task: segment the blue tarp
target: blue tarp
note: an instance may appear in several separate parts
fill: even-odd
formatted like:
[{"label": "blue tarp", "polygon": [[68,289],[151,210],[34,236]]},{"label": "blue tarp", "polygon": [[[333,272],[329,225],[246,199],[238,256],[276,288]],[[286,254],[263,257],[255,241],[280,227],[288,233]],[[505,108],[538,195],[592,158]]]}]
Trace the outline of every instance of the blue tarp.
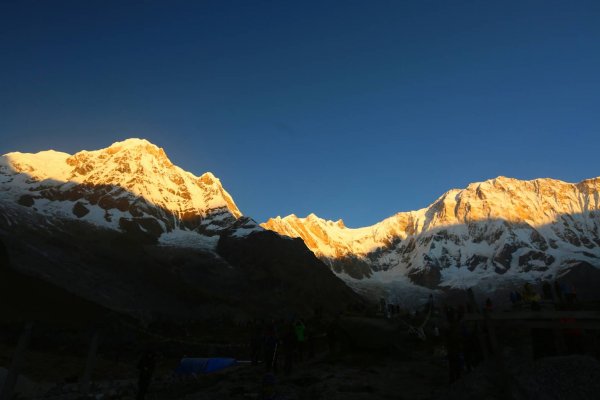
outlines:
[{"label": "blue tarp", "polygon": [[175,372],[178,374],[183,375],[209,373],[217,371],[232,366],[236,364],[236,360],[231,358],[189,358],[182,358]]}]

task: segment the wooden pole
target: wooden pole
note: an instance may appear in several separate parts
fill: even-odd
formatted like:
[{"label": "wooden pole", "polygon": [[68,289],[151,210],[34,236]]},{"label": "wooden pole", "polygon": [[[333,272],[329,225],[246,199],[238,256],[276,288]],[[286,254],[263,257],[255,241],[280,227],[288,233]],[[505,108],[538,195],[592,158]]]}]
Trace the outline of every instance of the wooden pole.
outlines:
[{"label": "wooden pole", "polygon": [[25,327],[19,339],[12,361],[2,388],[0,391],[0,400],[8,400],[12,399],[13,391],[18,379],[19,371],[23,364],[26,350],[29,345],[33,326],[33,322],[28,322]]}]

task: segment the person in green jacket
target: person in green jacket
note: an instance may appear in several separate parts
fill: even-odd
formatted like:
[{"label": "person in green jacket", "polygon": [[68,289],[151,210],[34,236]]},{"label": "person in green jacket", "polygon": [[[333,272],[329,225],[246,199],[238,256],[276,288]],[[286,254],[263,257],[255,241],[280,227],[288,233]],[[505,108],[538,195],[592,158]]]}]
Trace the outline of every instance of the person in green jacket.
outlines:
[{"label": "person in green jacket", "polygon": [[302,361],[304,353],[304,349],[306,340],[306,334],[305,336],[306,327],[301,319],[297,319],[294,323],[294,332],[296,337],[298,353],[298,361]]}]

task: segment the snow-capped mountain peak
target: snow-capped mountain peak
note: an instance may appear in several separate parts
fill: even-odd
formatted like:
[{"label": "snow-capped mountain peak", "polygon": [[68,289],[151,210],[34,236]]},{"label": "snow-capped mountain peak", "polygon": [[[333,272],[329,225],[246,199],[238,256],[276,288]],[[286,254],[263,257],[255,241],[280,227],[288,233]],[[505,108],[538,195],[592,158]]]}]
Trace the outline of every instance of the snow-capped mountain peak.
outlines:
[{"label": "snow-capped mountain peak", "polygon": [[[574,184],[548,178],[525,181],[500,176],[483,182],[469,184],[466,189],[452,189],[441,196],[428,207],[417,211],[401,212],[371,226],[355,229],[347,228],[342,224],[322,219],[312,214],[303,219],[294,215],[270,219],[261,226],[287,236],[302,238],[313,252],[346,278],[364,278],[376,274],[414,277],[415,281],[429,285],[467,285],[485,276],[511,276],[524,273],[528,276],[552,276],[576,260],[600,266],[600,178],[590,179]],[[464,270],[472,273],[465,276]]]},{"label": "snow-capped mountain peak", "polygon": [[197,176],[178,167],[171,162],[163,149],[144,139],[133,138],[114,143],[105,149],[78,152],[72,155],[52,150],[44,151],[33,154],[14,152],[0,157],[0,200],[12,200],[34,208],[43,213],[69,216],[112,227],[121,227],[129,221],[144,218],[154,218],[163,232],[179,227],[207,232],[218,232],[231,224],[242,215],[229,193],[224,189],[219,179],[209,172]]}]

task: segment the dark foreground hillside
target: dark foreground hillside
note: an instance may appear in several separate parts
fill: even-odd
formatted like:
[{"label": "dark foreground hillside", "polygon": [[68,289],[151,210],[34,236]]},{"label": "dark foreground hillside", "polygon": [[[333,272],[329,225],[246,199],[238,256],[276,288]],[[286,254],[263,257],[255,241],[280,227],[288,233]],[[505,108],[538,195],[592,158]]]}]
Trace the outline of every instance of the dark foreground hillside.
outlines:
[{"label": "dark foreground hillside", "polygon": [[[156,365],[147,399],[261,399],[268,392],[285,399],[391,399],[535,398],[533,388],[544,395],[540,398],[592,399],[597,390],[599,339],[596,323],[599,305],[588,300],[584,290],[578,302],[565,298],[545,302],[539,310],[524,300],[512,308],[499,305],[489,315],[509,317],[534,312],[529,319],[562,311],[570,322],[577,314],[590,316],[591,325],[577,329],[567,326],[537,331],[526,323],[496,327],[495,334],[500,347],[492,346],[490,332],[481,315],[464,309],[465,292],[456,293],[432,307],[423,303],[416,314],[396,309],[390,314],[376,311],[336,278],[299,240],[285,239],[271,232],[260,232],[242,238],[224,232],[215,252],[156,245],[130,235],[65,221],[50,224],[34,219],[0,231],[0,378],[20,359],[20,377],[14,391],[24,398],[74,399],[89,395],[105,399],[136,398],[139,357],[150,352],[155,355]],[[228,368],[206,374],[176,374],[181,358],[230,358],[241,362]],[[597,278],[595,269],[584,266],[563,277],[581,288],[584,282]],[[305,324],[306,343],[290,346],[297,320]],[[475,341],[474,328],[484,335],[481,342]],[[266,375],[265,365],[273,363],[276,370]],[[26,336],[29,342],[21,353],[17,350]],[[486,303],[483,291],[474,304]],[[248,363],[258,353],[258,366]],[[563,345],[551,338],[555,330]],[[277,344],[267,352],[265,343]]]},{"label": "dark foreground hillside", "polygon": [[[273,371],[265,372],[265,358],[261,352],[258,365],[251,365],[252,339],[256,325],[251,321],[241,324],[217,324],[222,333],[220,342],[213,337],[212,342],[193,326],[181,327],[179,332],[156,326],[123,330],[98,329],[101,335],[89,392],[95,398],[118,399],[134,399],[137,393],[138,358],[149,349],[156,352],[156,367],[147,398],[154,399],[257,399],[270,398],[294,400],[307,399],[515,399],[595,399],[600,379],[597,336],[587,330],[583,336],[586,345],[581,350],[567,349],[564,354],[539,353],[539,342],[525,329],[497,330],[498,340],[503,343],[503,358],[507,374],[502,378],[495,357],[481,359],[481,353],[472,358],[470,368],[462,364],[460,377],[449,384],[447,326],[443,325],[444,315],[435,313],[428,320],[424,341],[408,333],[408,324],[416,328],[423,320],[423,316],[387,318],[346,315],[338,319],[320,319],[313,316],[305,321],[312,338],[309,346],[287,353],[285,327],[289,320],[277,320],[281,340]],[[24,375],[17,387],[22,398],[74,399],[82,397],[81,382],[92,332],[73,329],[39,331],[49,325],[34,325],[34,333],[23,370]],[[180,375],[176,373],[179,361],[183,355],[190,357],[230,357],[243,362],[228,368],[206,374]],[[0,361],[6,363],[14,347],[19,331],[3,334]],[[433,327],[441,324],[441,337],[436,337]],[[331,324],[335,325],[334,340],[330,340]],[[268,392],[278,397],[263,397]]]},{"label": "dark foreground hillside", "polygon": [[[45,282],[61,291],[116,312],[141,320],[208,320],[216,318],[239,319],[311,312],[317,306],[329,313],[344,311],[348,306],[360,306],[364,301],[341,281],[298,240],[290,241],[268,231],[259,232],[243,237],[234,236],[235,229],[221,234],[217,253],[208,249],[165,246],[147,240],[141,232],[132,233],[99,228],[84,222],[64,219],[49,219],[35,213],[18,213],[18,218],[2,216],[9,208],[1,208],[0,213],[0,240],[3,244],[5,261],[9,269],[23,276],[32,277],[31,282]],[[5,280],[4,285],[12,287],[12,302],[21,301],[46,306],[45,302],[38,300],[37,291],[24,282],[9,283]]]}]

